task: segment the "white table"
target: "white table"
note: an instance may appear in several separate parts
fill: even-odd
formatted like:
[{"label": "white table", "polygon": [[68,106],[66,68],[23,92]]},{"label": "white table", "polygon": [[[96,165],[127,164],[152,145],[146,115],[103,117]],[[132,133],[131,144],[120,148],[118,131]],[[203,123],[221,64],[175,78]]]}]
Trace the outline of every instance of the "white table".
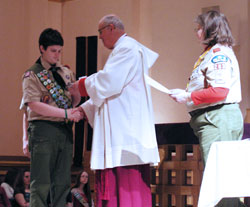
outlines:
[{"label": "white table", "polygon": [[207,163],[204,172],[199,196],[198,207],[214,207],[222,198],[227,197],[250,197],[250,139],[241,141],[228,141],[216,142],[212,144],[208,157]]}]

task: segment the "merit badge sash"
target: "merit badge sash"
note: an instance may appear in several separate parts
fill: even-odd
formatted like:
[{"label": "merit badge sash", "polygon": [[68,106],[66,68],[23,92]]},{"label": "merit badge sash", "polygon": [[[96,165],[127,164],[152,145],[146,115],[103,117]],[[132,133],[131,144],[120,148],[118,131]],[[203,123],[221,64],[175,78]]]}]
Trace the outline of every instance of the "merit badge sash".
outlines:
[{"label": "merit badge sash", "polygon": [[43,67],[39,64],[38,63],[35,65],[39,67],[33,68],[33,70],[43,85],[48,91],[52,97],[54,101],[55,101],[59,108],[63,108],[65,109],[72,108],[72,103],[70,99],[65,95],[64,91],[59,84],[55,81],[51,80],[51,76],[48,72],[47,70],[43,69]]},{"label": "merit badge sash", "polygon": [[73,196],[77,199],[78,199],[79,202],[85,207],[89,207],[89,204],[88,203],[80,193],[75,190],[70,191],[72,192]]}]

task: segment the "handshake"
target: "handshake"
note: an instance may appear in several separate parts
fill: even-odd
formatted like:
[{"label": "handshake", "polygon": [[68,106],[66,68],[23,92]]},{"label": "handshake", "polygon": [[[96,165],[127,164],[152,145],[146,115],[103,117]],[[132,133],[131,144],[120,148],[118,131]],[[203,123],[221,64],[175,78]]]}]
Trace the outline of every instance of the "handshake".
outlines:
[{"label": "handshake", "polygon": [[77,122],[78,122],[83,119],[86,120],[87,120],[87,117],[83,109],[81,108],[83,107],[79,107],[71,109],[66,109],[68,110],[64,113],[67,114],[66,119],[67,117],[70,121]]},{"label": "handshake", "polygon": [[[78,108],[68,109],[65,113],[65,118],[69,119],[70,120],[75,122],[79,122],[82,119],[88,120],[87,119],[86,115],[84,111],[81,107],[76,107]],[[68,85],[67,88],[69,92],[70,92],[72,96],[77,97],[78,97],[80,102],[80,96],[87,96],[86,89],[85,90],[85,86],[83,83],[82,87],[84,87],[85,94],[83,95],[79,89],[79,80],[73,83]],[[85,76],[80,79],[84,79],[87,77]]]}]

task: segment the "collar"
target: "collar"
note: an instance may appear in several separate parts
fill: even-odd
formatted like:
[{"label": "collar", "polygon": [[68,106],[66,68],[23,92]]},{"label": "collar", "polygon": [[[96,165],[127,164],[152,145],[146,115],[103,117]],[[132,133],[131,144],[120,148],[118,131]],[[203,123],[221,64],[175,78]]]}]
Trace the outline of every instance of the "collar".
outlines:
[{"label": "collar", "polygon": [[[47,70],[48,70],[53,66],[51,64],[44,60],[42,56],[40,58],[40,64]],[[55,67],[57,67],[61,68],[61,66],[59,62],[58,61],[55,65]]]},{"label": "collar", "polygon": [[127,34],[125,32],[116,42],[114,46],[114,48],[123,40],[126,35],[127,37]]}]

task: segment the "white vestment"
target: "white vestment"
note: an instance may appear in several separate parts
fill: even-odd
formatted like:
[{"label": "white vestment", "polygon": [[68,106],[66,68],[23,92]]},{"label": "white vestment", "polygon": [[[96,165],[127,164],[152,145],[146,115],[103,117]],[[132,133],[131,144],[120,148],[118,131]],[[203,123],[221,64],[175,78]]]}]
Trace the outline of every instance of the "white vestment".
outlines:
[{"label": "white vestment", "polygon": [[150,50],[135,40],[125,35],[124,35],[116,42],[115,46],[102,70],[86,78],[85,83],[86,89],[90,99],[80,106],[84,109],[90,124],[93,128],[93,136],[91,158],[91,170],[111,168],[120,166],[124,166],[146,164],[157,165],[159,161],[159,155],[155,132],[152,102],[150,88],[145,82],[144,73],[148,75],[148,70],[154,63],[158,56],[158,54]]}]

